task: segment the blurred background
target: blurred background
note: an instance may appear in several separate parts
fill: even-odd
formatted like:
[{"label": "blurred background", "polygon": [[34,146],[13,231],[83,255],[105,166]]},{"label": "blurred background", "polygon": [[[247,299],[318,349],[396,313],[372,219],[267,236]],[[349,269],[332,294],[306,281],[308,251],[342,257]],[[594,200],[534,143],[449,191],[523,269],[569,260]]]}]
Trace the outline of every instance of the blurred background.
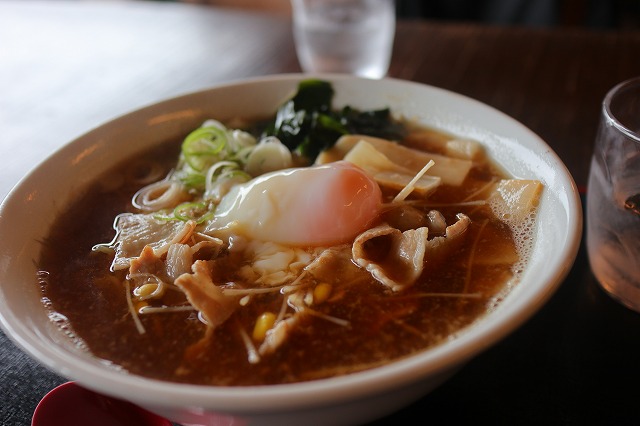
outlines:
[{"label": "blurred background", "polygon": [[[640,29],[640,0],[396,0],[397,16],[404,19],[425,19],[442,21],[475,22],[493,25],[515,25],[541,27],[583,27],[595,29]],[[290,14],[290,0],[176,0],[185,2],[203,4],[213,4],[230,7],[256,9],[282,14]]]}]

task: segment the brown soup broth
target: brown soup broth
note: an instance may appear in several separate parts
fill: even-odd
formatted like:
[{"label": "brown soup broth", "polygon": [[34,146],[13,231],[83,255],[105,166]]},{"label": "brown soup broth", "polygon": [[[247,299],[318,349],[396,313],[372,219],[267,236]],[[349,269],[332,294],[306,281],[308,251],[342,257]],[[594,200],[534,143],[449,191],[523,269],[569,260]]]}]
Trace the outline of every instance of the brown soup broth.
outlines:
[{"label": "brown soup broth", "polygon": [[[313,307],[317,312],[347,321],[349,325],[337,324],[315,315],[307,315],[293,331],[287,342],[271,355],[265,356],[255,365],[247,361],[247,349],[238,329],[243,329],[250,335],[256,317],[266,310],[278,312],[282,305],[282,295],[274,292],[256,297],[262,303],[252,303],[238,310],[207,339],[203,340],[206,328],[195,312],[161,313],[139,315],[146,332],[140,335],[132,320],[123,283],[126,271],[115,273],[108,271],[112,259],[106,254],[92,251],[93,245],[113,239],[112,225],[115,215],[125,211],[134,211],[130,198],[141,185],[136,179],[137,169],[147,167],[139,160],[121,165],[95,184],[60,216],[44,244],[38,267],[48,275],[42,283],[43,295],[52,312],[66,316],[65,326],[91,353],[132,373],[163,380],[210,385],[258,385],[312,380],[372,368],[415,353],[443,342],[484,315],[497,304],[513,274],[513,263],[486,262],[495,256],[517,259],[518,253],[511,229],[496,218],[486,205],[445,207],[441,205],[464,199],[493,180],[506,176],[490,162],[480,162],[475,165],[462,188],[440,186],[424,205],[415,204],[426,212],[436,205],[450,224],[460,212],[472,219],[465,243],[436,268],[426,268],[418,282],[409,289],[394,293],[373,278],[335,287],[329,301]],[[173,142],[144,155],[144,162],[162,164],[165,174],[175,163],[180,144]],[[230,265],[226,278],[233,280],[235,268]]]}]

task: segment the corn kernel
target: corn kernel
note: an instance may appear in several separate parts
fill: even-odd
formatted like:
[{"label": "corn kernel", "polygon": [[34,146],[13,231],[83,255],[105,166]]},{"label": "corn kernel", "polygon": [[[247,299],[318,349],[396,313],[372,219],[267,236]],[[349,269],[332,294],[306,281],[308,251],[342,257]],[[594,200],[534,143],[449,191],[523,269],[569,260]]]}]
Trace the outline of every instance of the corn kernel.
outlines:
[{"label": "corn kernel", "polygon": [[260,315],[256,321],[253,332],[252,336],[254,340],[260,342],[264,340],[266,336],[267,331],[272,328],[275,323],[276,315],[270,312],[265,312]]},{"label": "corn kernel", "polygon": [[149,284],[144,284],[134,289],[134,295],[138,297],[146,297],[150,295],[155,291],[157,290],[158,286],[158,284],[153,284],[147,283]]},{"label": "corn kernel", "polygon": [[136,301],[138,302],[134,302],[134,307],[137,313],[142,313],[143,308],[149,306],[149,304],[145,301]]},{"label": "corn kernel", "polygon": [[314,289],[314,299],[315,303],[322,303],[328,299],[332,291],[332,285],[327,283],[319,283]]}]

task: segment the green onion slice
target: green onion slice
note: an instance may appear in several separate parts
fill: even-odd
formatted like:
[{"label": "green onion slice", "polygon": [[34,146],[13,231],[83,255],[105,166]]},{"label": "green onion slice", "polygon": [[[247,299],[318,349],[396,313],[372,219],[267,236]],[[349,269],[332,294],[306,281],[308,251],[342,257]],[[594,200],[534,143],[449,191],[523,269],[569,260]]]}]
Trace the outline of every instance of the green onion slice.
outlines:
[{"label": "green onion slice", "polygon": [[182,144],[182,152],[186,161],[194,170],[201,171],[205,170],[211,164],[218,160],[218,154],[227,146],[227,139],[225,131],[214,126],[199,128],[190,133],[185,139]]},{"label": "green onion slice", "polygon": [[201,202],[185,202],[175,207],[174,211],[174,215],[176,219],[184,221],[193,220],[198,224],[200,224],[211,217],[213,215],[213,211],[210,211],[205,203]]}]

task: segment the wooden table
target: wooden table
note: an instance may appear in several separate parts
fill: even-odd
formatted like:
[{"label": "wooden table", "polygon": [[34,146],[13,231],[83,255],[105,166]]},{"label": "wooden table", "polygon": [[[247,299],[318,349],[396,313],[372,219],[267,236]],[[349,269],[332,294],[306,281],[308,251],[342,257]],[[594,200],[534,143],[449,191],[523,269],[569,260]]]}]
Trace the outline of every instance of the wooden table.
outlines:
[{"label": "wooden table", "polygon": [[[294,51],[290,24],[288,18],[176,3],[154,2],[4,1],[0,1],[0,159],[0,197],[4,197],[26,172],[67,141],[116,116],[172,96],[203,89],[222,82],[253,76],[300,71]],[[411,406],[375,424],[408,424],[414,419],[432,424],[640,424],[638,404],[640,373],[640,315],[615,303],[599,289],[590,271],[583,247],[566,281],[548,304],[519,330],[472,361],[444,385]],[[561,156],[580,187],[585,186],[601,100],[607,90],[619,81],[640,74],[640,32],[590,32],[576,29],[550,30],[399,21],[389,76],[439,86],[480,100],[516,118],[541,136]],[[47,372],[19,350],[0,332],[0,424],[28,425],[34,407],[47,390],[66,380]]]}]

